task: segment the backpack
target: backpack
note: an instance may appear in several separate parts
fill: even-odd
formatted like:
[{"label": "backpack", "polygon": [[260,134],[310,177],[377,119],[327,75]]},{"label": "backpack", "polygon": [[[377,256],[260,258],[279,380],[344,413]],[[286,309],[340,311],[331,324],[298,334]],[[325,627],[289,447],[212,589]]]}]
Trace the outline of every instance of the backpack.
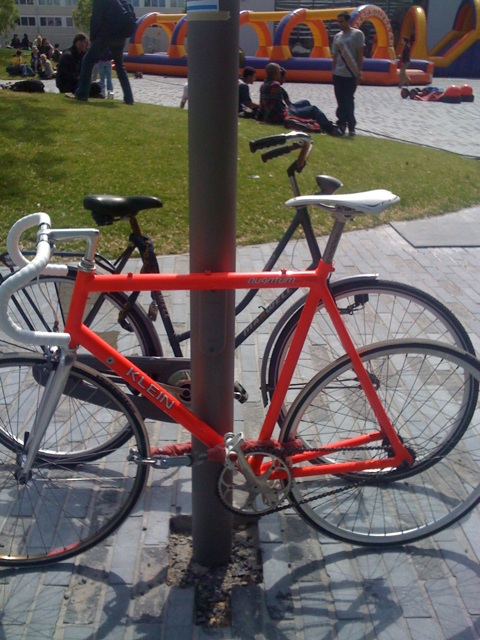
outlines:
[{"label": "backpack", "polygon": [[321,133],[321,128],[317,121],[312,119],[301,118],[295,115],[285,115],[284,122],[284,126],[288,129],[293,129],[301,131],[314,132]]},{"label": "backpack", "polygon": [[10,87],[12,91],[19,92],[41,93],[44,92],[44,83],[39,80],[33,79],[29,79],[21,81],[15,83]]},{"label": "backpack", "polygon": [[109,7],[108,21],[109,25],[108,30],[109,31],[108,35],[112,38],[130,38],[136,30],[136,16],[132,5],[126,0],[111,0]]}]

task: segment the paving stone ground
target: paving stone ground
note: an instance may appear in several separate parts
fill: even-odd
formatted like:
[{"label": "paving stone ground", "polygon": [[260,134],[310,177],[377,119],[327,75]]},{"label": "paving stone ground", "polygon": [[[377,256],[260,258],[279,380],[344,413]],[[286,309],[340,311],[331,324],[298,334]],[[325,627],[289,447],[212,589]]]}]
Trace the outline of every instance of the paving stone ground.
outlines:
[{"label": "paving stone ground", "polygon": [[[407,548],[378,552],[336,542],[320,537],[290,512],[261,519],[259,529],[264,575],[263,585],[234,589],[232,627],[209,633],[193,625],[194,594],[191,589],[183,590],[166,587],[168,525],[171,515],[191,514],[190,470],[153,472],[141,504],[120,530],[102,545],[79,557],[44,570],[14,571],[0,569],[0,639],[11,640],[113,640],[162,639],[200,640],[206,638],[253,640],[474,640],[480,638],[480,513],[478,509],[458,526]],[[379,272],[382,277],[415,284],[446,302],[464,323],[479,350],[480,323],[480,248],[413,248],[388,224],[375,229],[345,233],[338,255],[335,272],[339,276],[364,272]],[[402,101],[396,88],[361,87],[356,97],[360,133],[387,135],[479,157],[480,121],[478,103],[457,105],[426,104]],[[263,415],[262,401],[253,381],[272,324],[267,323],[236,355],[237,377],[249,379],[250,401],[234,410],[237,429],[255,430]],[[174,106],[178,104],[184,79],[146,77],[133,83],[136,100]],[[292,97],[310,97],[333,116],[330,85],[289,85]],[[266,245],[239,248],[238,268],[261,264],[271,247]],[[186,272],[187,256],[171,256],[161,259],[161,270]],[[151,426],[157,441],[171,442],[178,437],[176,425]],[[174,297],[174,322],[185,323],[189,317],[186,298]],[[475,92],[480,91],[480,81],[473,81]]]}]

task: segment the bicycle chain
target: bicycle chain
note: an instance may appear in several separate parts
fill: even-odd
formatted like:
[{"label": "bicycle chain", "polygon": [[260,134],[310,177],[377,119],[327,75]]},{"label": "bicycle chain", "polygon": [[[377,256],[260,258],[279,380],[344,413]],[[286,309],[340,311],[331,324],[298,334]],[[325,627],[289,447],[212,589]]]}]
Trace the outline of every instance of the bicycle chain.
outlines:
[{"label": "bicycle chain", "polygon": [[[326,447],[312,448],[298,448],[290,450],[283,448],[250,447],[242,451],[247,457],[249,454],[258,453],[265,453],[265,455],[274,454],[281,458],[285,458],[295,454],[311,452],[331,453],[339,451],[352,451],[381,450],[386,451],[387,446],[380,446],[371,445],[367,446],[331,448]],[[350,482],[347,486],[323,492],[298,501],[297,504],[306,504],[326,497],[344,492],[352,488],[366,484],[366,480],[362,482],[357,480]],[[217,496],[225,507],[237,515],[239,511],[231,507],[231,505],[224,501],[221,495],[217,481]],[[291,508],[292,504],[287,504],[271,508],[268,513],[276,513]]]}]

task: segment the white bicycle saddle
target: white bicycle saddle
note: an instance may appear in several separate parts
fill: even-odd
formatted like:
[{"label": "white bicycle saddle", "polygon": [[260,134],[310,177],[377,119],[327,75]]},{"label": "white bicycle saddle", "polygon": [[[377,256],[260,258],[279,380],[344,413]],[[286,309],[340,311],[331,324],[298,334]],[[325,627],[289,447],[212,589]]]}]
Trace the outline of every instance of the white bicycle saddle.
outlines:
[{"label": "white bicycle saddle", "polygon": [[318,206],[326,210],[332,211],[341,211],[362,214],[379,214],[389,207],[399,202],[400,198],[388,190],[381,189],[349,194],[319,195],[307,195],[291,198],[285,204],[290,207]]}]

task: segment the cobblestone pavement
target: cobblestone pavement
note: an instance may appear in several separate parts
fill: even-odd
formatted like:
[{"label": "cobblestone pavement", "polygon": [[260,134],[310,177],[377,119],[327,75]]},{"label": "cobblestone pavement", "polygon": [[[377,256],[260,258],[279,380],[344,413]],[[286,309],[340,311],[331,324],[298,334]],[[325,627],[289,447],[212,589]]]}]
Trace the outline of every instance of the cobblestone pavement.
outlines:
[{"label": "cobblestone pavement", "polygon": [[[453,83],[460,87],[463,83],[471,84],[476,100],[472,103],[451,104],[443,103],[431,103],[401,99],[398,87],[383,87],[359,86],[356,95],[356,113],[359,133],[392,138],[442,149],[476,157],[480,157],[480,80],[442,79],[436,86],[446,87]],[[144,75],[142,79],[131,79],[135,100],[140,102],[170,106],[179,106],[185,78]],[[319,84],[287,83],[285,87],[293,101],[306,98],[321,108],[329,118],[335,119],[335,102],[332,85]],[[260,83],[255,83],[251,90],[252,100],[258,97]],[[115,96],[120,98],[122,94],[118,81],[114,78]],[[57,91],[53,80],[45,82],[48,91]]]},{"label": "cobblestone pavement", "polygon": [[[43,570],[0,571],[1,638],[8,640],[68,640],[199,639],[208,638],[252,640],[474,640],[480,638],[480,513],[478,509],[462,523],[418,544],[381,553],[324,539],[290,512],[261,519],[259,529],[264,578],[260,586],[234,589],[232,627],[209,633],[193,625],[193,592],[166,586],[168,525],[171,515],[191,513],[189,470],[153,471],[141,505],[116,534],[103,544],[80,557]],[[442,299],[463,321],[479,350],[480,288],[478,283],[480,248],[414,249],[388,225],[374,229],[345,233],[336,262],[337,276],[379,271],[382,277],[412,283]],[[375,113],[375,132],[478,156],[480,119],[478,104],[447,105],[406,102],[399,98],[398,89],[361,87],[356,100],[360,131],[373,130],[371,114]],[[244,406],[236,405],[235,421],[238,429],[255,429],[264,414],[260,396],[254,384],[258,363],[273,325],[268,323],[237,352],[237,380],[248,379],[250,398]],[[145,77],[133,83],[136,100],[176,105],[181,95],[182,79]],[[293,97],[313,97],[332,116],[331,86],[289,85]],[[239,270],[263,264],[272,246],[264,245],[239,248],[238,255]],[[180,328],[188,316],[188,304],[182,296],[171,297],[173,322]],[[161,259],[161,271],[187,271],[188,256],[169,256]],[[171,442],[177,438],[177,426],[164,425],[161,438]],[[477,94],[480,82],[474,81]]]}]

